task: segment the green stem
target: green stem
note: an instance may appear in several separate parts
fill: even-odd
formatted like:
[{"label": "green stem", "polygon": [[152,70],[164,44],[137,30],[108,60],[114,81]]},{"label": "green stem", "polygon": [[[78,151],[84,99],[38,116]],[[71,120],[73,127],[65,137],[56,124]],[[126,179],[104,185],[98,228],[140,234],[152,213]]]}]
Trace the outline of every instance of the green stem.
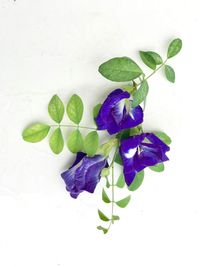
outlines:
[{"label": "green stem", "polygon": [[[146,80],[147,80],[152,76],[165,65],[168,59],[166,59],[162,64],[149,75],[145,78],[143,79]],[[142,82],[139,82],[141,83],[137,84],[138,87]]]},{"label": "green stem", "polygon": [[56,125],[49,125],[52,127],[68,127],[77,128],[86,129],[93,130],[97,130],[97,128],[93,127],[82,126],[78,125],[72,125],[68,124],[62,125],[63,124],[60,124]]},{"label": "green stem", "polygon": [[111,226],[114,222],[115,221],[111,218],[113,218],[114,210],[115,199],[114,198],[114,190],[115,186],[114,175],[114,162],[118,149],[118,147],[117,147],[114,154],[112,161],[110,165],[111,169],[111,186],[112,190],[111,203],[111,216],[110,223],[107,229],[108,230],[109,230]]}]

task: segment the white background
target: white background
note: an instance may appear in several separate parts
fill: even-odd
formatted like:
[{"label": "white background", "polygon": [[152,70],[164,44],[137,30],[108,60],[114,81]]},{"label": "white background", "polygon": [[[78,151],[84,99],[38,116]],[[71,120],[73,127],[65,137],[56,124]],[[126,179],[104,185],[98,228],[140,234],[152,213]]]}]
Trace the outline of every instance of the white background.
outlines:
[{"label": "white background", "polygon": [[[134,266],[141,267],[152,266],[156,267],[183,266],[200,267],[199,249],[200,243],[200,204],[199,145],[199,49],[200,45],[199,34],[200,21],[199,14],[200,7],[197,0],[188,0],[184,1],[174,0],[163,1],[159,0],[106,0],[72,0],[0,0],[0,266],[10,267],[105,266]],[[126,55],[132,57],[143,66],[138,56],[137,50],[155,50],[165,56],[168,42],[179,36],[183,41],[183,51],[169,62],[174,68],[177,76],[175,85],[170,83],[163,77],[162,71],[149,80],[150,89],[145,116],[145,129],[150,130],[163,130],[169,134],[173,141],[169,155],[170,159],[164,173],[154,173],[148,170],[142,187],[132,195],[132,201],[125,210],[116,210],[122,219],[111,228],[109,235],[104,235],[95,228],[100,223],[96,211],[98,207],[105,208],[101,201],[101,193],[102,181],[93,195],[84,193],[76,200],[70,198],[59,175],[74,158],[66,149],[60,156],[53,155],[48,146],[47,140],[37,144],[30,144],[22,141],[21,132],[26,125],[37,120],[50,122],[47,112],[47,105],[52,95],[56,93],[66,102],[73,93],[81,94],[86,107],[83,123],[92,125],[91,108],[106,96],[109,90],[118,86],[101,77],[97,70],[100,64],[111,57]],[[120,196],[126,195],[122,190]]]}]

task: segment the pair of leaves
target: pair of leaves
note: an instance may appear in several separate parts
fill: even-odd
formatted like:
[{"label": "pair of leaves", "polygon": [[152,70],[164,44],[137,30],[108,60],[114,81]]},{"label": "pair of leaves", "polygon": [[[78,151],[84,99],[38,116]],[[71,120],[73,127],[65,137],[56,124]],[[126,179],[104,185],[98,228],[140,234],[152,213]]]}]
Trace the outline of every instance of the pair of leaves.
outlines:
[{"label": "pair of leaves", "polygon": [[[66,112],[67,110],[67,114],[70,120],[76,124],[79,124],[82,118],[84,108],[83,103],[81,99],[78,95],[74,94],[70,99],[67,105]],[[55,122],[59,123],[62,121],[64,114],[64,105],[60,98],[56,95],[54,95],[50,101],[48,107],[48,111],[50,116]]]},{"label": "pair of leaves", "polygon": [[[167,53],[167,57],[168,59],[173,57],[179,53],[182,47],[182,43],[181,39],[177,38],[178,39],[174,39],[169,45]],[[164,69],[165,75],[168,81],[172,82],[173,84],[175,81],[175,73],[174,69],[170,66],[169,65],[165,65]]]},{"label": "pair of leaves", "polygon": [[159,65],[163,63],[163,61],[161,57],[158,53],[151,51],[140,51],[139,53],[142,60],[144,64],[148,66],[150,68],[154,70],[156,69],[157,65]]},{"label": "pair of leaves", "polygon": [[112,81],[119,82],[131,81],[137,78],[143,73],[140,67],[131,59],[127,57],[117,57],[109,60],[100,65],[99,70],[100,73],[106,78]]},{"label": "pair of leaves", "polygon": [[96,131],[93,131],[89,133],[88,134],[85,138],[85,140],[84,140],[80,131],[78,130],[80,129],[77,129],[72,132],[71,133],[68,138],[67,145],[69,149],[72,153],[76,153],[80,151],[84,150],[88,156],[93,156],[96,152],[99,145],[99,137]]}]

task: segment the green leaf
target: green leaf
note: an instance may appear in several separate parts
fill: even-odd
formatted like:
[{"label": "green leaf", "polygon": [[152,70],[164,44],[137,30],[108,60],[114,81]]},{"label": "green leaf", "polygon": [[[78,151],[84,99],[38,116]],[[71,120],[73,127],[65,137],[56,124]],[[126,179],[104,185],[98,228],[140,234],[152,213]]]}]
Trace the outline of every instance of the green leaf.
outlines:
[{"label": "green leaf", "polygon": [[125,184],[124,176],[122,173],[118,178],[116,185],[117,187],[122,188],[123,188]]},{"label": "green leaf", "polygon": [[50,126],[46,124],[40,123],[36,123],[24,129],[22,136],[25,141],[35,143],[40,141],[44,139],[47,135],[50,129]]},{"label": "green leaf", "polygon": [[60,128],[57,128],[53,133],[50,138],[49,143],[51,150],[56,154],[58,154],[62,152],[64,145],[64,141],[61,130]]},{"label": "green leaf", "polygon": [[98,231],[99,230],[102,230],[105,235],[108,231],[109,230],[101,226],[97,226]]},{"label": "green leaf", "polygon": [[167,57],[169,58],[173,57],[179,53],[182,47],[182,40],[178,38],[176,39],[175,39],[170,43],[168,48]]},{"label": "green leaf", "polygon": [[67,145],[69,149],[72,153],[78,153],[76,152],[82,151],[83,147],[83,139],[81,134],[79,130],[78,129],[71,132],[71,133],[68,138]]},{"label": "green leaf", "polygon": [[158,53],[151,51],[147,51],[147,52],[154,60],[157,66],[158,65],[159,65],[163,63],[163,61],[161,57]]},{"label": "green leaf", "polygon": [[70,120],[76,124],[79,124],[82,118],[84,108],[83,103],[81,99],[78,95],[74,94],[70,99],[67,105],[67,113]]},{"label": "green leaf", "polygon": [[56,95],[54,95],[51,99],[48,106],[48,111],[50,116],[55,122],[60,123],[62,121],[64,113],[64,105],[60,98]]},{"label": "green leaf", "polygon": [[110,221],[110,219],[104,214],[99,210],[98,209],[98,214],[100,219],[103,221]]},{"label": "green leaf", "polygon": [[138,189],[141,185],[143,181],[144,177],[144,171],[139,171],[141,172],[137,173],[133,181],[129,187],[127,188],[131,191],[134,191]]},{"label": "green leaf", "polygon": [[119,57],[111,59],[100,65],[99,70],[100,73],[106,78],[112,81],[119,82],[131,81],[138,77],[143,73],[139,66],[131,59],[127,57]]},{"label": "green leaf", "polygon": [[99,148],[98,147],[97,154],[101,154],[105,156],[106,157],[107,157],[113,148],[114,147],[118,144],[118,142],[116,138],[114,138],[110,139],[107,143],[102,144]]},{"label": "green leaf", "polygon": [[118,220],[121,218],[117,215],[112,215],[112,220],[115,220],[113,221]]},{"label": "green leaf", "polygon": [[115,160],[114,160],[117,164],[122,165],[123,165],[121,157],[119,153],[117,153],[115,157]]},{"label": "green leaf", "polygon": [[148,93],[149,88],[148,84],[146,80],[144,80],[141,84],[139,88],[135,93],[133,98],[132,107],[135,107],[142,103],[145,99]]},{"label": "green leaf", "polygon": [[175,82],[175,73],[172,67],[168,65],[167,66],[166,64],[164,69],[167,80],[173,83]]},{"label": "green leaf", "polygon": [[130,135],[132,136],[140,134],[142,130],[142,126],[140,125],[139,125],[135,127],[130,129]]},{"label": "green leaf", "polygon": [[98,103],[100,104],[97,104],[93,109],[93,118],[95,119],[97,116],[102,105],[103,104]]},{"label": "green leaf", "polygon": [[152,171],[159,172],[165,171],[164,170],[164,164],[162,163],[160,163],[154,166],[149,167]]},{"label": "green leaf", "polygon": [[156,69],[156,63],[154,59],[149,53],[150,52],[140,51],[139,53],[141,58],[145,65],[146,65],[150,68],[154,70]]},{"label": "green leaf", "polygon": [[130,201],[131,197],[130,194],[129,196],[116,202],[115,202],[119,207],[124,208],[127,206]]},{"label": "green leaf", "polygon": [[102,194],[102,200],[106,203],[110,203],[111,201],[105,191],[103,187]]},{"label": "green leaf", "polygon": [[92,156],[95,154],[99,145],[99,137],[97,132],[95,131],[93,131],[89,133],[86,137],[84,141],[84,147],[85,151],[87,154],[87,155],[91,157]]},{"label": "green leaf", "polygon": [[171,139],[166,133],[157,131],[153,133],[166,144],[169,145],[171,144]]}]

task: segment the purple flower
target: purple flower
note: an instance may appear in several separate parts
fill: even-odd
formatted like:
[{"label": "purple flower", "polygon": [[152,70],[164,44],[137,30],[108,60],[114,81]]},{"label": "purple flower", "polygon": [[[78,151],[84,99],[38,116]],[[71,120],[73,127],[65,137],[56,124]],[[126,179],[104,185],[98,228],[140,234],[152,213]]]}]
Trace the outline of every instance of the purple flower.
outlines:
[{"label": "purple flower", "polygon": [[155,135],[152,133],[142,133],[142,134],[131,137],[125,140],[122,140],[120,148],[120,153],[123,163],[125,180],[128,186],[134,181],[135,175],[146,167],[153,166],[157,164],[168,160],[168,157],[164,154],[171,149]]},{"label": "purple flower", "polygon": [[88,192],[93,193],[95,189],[97,184],[100,180],[100,175],[101,171],[107,164],[106,158],[100,155],[96,155],[92,157],[87,157],[85,153],[79,152],[78,152],[75,160],[71,167],[66,171],[61,174],[61,176],[63,179],[66,185],[66,189],[70,192],[71,197],[76,198],[77,198],[80,193],[84,191]]},{"label": "purple flower", "polygon": [[125,105],[125,100],[129,98],[130,96],[131,95],[127,92],[120,89],[115,89],[114,91],[110,93],[102,105],[96,118],[96,123],[98,127],[98,130],[107,130],[109,134],[114,134],[120,132],[121,130],[134,127],[142,123],[143,119],[143,112],[141,107],[139,106],[132,108],[129,106]]}]

